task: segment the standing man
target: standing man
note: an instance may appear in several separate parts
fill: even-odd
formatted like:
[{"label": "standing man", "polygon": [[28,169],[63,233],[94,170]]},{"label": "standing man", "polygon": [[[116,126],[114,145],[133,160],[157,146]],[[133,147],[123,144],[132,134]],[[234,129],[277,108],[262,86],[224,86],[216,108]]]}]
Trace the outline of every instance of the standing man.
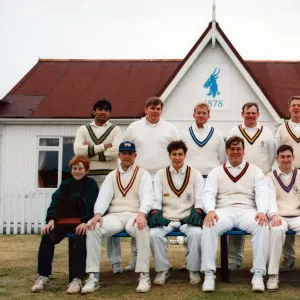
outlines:
[{"label": "standing man", "polygon": [[203,224],[201,245],[202,255],[202,265],[201,270],[205,275],[205,280],[202,287],[203,292],[211,292],[215,290],[216,257],[218,242],[218,237],[227,231],[236,228],[243,230],[252,234],[253,264],[251,271],[254,275],[252,281],[252,290],[256,292],[263,292],[265,288],[263,280],[263,276],[266,272],[266,265],[268,257],[269,245],[269,233],[268,220],[266,213],[268,208],[269,200],[268,183],[261,169],[254,165],[244,160],[244,140],[238,136],[233,136],[226,141],[226,150],[228,161],[224,164],[213,169],[209,174],[206,183],[203,195],[203,199],[204,209],[207,214]]},{"label": "standing man", "polygon": [[[162,119],[161,118],[163,103],[161,99],[157,97],[150,97],[145,103],[144,112],[146,116],[140,120],[134,122],[128,126],[123,136],[123,141],[128,141],[132,142],[136,145],[137,153],[137,159],[136,164],[148,170],[152,177],[161,169],[167,166],[169,162],[167,147],[169,143],[179,139],[179,133],[174,125]],[[129,264],[125,269],[127,272],[135,269],[136,260],[137,256],[135,251]],[[134,239],[132,239],[132,245],[134,245]]]},{"label": "standing man", "polygon": [[214,168],[222,164],[226,161],[226,156],[224,140],[222,133],[207,123],[210,117],[210,108],[208,104],[203,102],[197,104],[194,108],[194,112],[193,117],[196,121],[187,129],[189,130],[183,132],[183,139],[186,143],[187,147],[189,150],[187,154],[186,160],[186,164],[191,166],[196,169],[200,171],[204,178],[206,178],[209,172]]},{"label": "standing man", "polygon": [[201,239],[201,228],[204,217],[202,198],[204,183],[201,173],[197,170],[184,164],[187,150],[187,148],[184,142],[181,140],[172,142],[168,145],[168,149],[171,165],[159,171],[154,178],[154,204],[148,219],[150,230],[151,249],[154,257],[155,269],[157,273],[154,283],[158,285],[164,285],[170,274],[170,266],[167,255],[168,240],[166,236],[171,231],[178,230],[186,234],[187,253],[186,260],[191,284],[198,284],[200,280]]},{"label": "standing man", "polygon": [[140,273],[139,284],[136,290],[138,292],[146,292],[150,290],[151,285],[149,273],[150,261],[150,244],[149,231],[146,218],[153,204],[153,195],[152,180],[150,175],[145,169],[141,168],[135,164],[136,152],[135,145],[130,142],[125,142],[120,144],[119,149],[120,166],[107,176],[100,190],[94,209],[94,216],[89,223],[89,229],[87,232],[87,251],[86,272],[90,274],[85,286],[82,289],[81,293],[91,293],[99,288],[99,279],[101,248],[101,244],[102,238],[109,237],[124,230],[132,236],[136,238],[138,251],[135,271]]},{"label": "standing man", "polygon": [[[111,103],[107,99],[103,99],[96,102],[93,107],[93,112],[94,120],[89,124],[83,125],[77,130],[74,145],[74,151],[75,155],[83,155],[89,158],[91,162],[90,167],[89,176],[95,180],[100,188],[107,174],[118,167],[117,159],[118,155],[118,147],[122,140],[122,133],[120,127],[112,124],[109,120],[111,115],[112,107]],[[109,260],[112,265],[113,271],[114,274],[123,272],[121,261],[121,242],[120,238],[109,238],[107,242],[107,251]]]},{"label": "standing man", "polygon": [[[257,103],[249,102],[243,105],[241,114],[244,121],[243,123],[231,129],[229,137],[235,135],[243,138],[245,142],[245,160],[261,168],[265,175],[270,172],[275,159],[275,143],[273,135],[270,129],[262,125],[257,121],[259,117],[259,108]],[[229,270],[239,269],[241,266],[244,254],[245,236],[228,236],[228,243]]]},{"label": "standing man", "polygon": [[278,290],[280,257],[281,257],[283,247],[288,229],[291,229],[295,231],[297,235],[300,235],[300,174],[299,169],[293,167],[293,163],[295,160],[293,149],[290,145],[281,145],[278,149],[276,159],[278,164],[278,168],[267,175],[270,182],[270,196],[274,201],[278,205],[274,207],[278,209],[278,213],[272,216],[270,232],[270,257],[268,270],[269,278],[267,284],[267,288],[272,291]]},{"label": "standing man", "polygon": [[146,117],[129,125],[124,134],[123,139],[125,141],[131,141],[136,145],[137,153],[137,159],[136,163],[149,171],[152,177],[161,169],[167,166],[169,162],[167,147],[170,142],[179,140],[179,135],[178,131],[174,125],[162,119],[161,118],[163,103],[161,99],[157,97],[151,97],[146,101],[144,110]]},{"label": "standing man", "polygon": [[[300,105],[300,96],[292,96],[288,101],[288,109],[290,113],[291,117],[289,121],[281,125],[278,129],[275,138],[276,148],[283,144],[289,145],[293,147],[295,158],[293,164],[295,168],[300,168]],[[296,259],[294,247],[295,247],[295,235],[288,235],[285,240],[285,243],[283,249],[284,261],[280,268],[280,272],[285,272],[292,271],[296,270]]]}]

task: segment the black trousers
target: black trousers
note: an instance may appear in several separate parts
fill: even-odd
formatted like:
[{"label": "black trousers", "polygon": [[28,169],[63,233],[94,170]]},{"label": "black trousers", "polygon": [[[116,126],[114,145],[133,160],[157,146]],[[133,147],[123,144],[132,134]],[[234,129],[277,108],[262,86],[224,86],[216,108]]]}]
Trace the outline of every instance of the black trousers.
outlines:
[{"label": "black trousers", "polygon": [[[69,226],[58,226],[47,235],[43,235],[41,241],[38,253],[38,274],[42,276],[48,277],[52,271],[52,261],[53,261],[55,245],[60,243],[64,238],[66,233],[74,232],[74,226],[71,230]],[[75,254],[72,267],[71,265],[73,278],[78,278],[83,279],[85,275],[86,261],[86,235],[75,235],[72,237],[75,248]]]}]

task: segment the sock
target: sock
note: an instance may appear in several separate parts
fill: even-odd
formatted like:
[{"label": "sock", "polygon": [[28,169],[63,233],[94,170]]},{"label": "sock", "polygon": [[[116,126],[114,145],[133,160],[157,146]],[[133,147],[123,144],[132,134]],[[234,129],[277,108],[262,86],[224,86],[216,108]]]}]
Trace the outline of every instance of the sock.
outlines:
[{"label": "sock", "polygon": [[262,278],[264,274],[265,273],[261,270],[257,270],[254,272],[254,276]]}]

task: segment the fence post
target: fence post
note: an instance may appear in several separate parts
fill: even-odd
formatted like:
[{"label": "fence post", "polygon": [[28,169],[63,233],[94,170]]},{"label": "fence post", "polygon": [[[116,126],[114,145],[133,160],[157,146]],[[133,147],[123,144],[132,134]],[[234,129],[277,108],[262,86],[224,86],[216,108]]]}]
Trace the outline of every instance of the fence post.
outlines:
[{"label": "fence post", "polygon": [[27,234],[31,234],[31,227],[32,223],[31,216],[31,209],[33,206],[33,196],[32,192],[29,192],[28,194],[27,205],[25,206],[26,208],[27,224]]},{"label": "fence post", "polygon": [[6,204],[7,206],[7,212],[6,216],[7,214],[6,225],[6,234],[10,234],[10,230],[11,216],[11,207],[12,197],[13,199],[12,194],[9,194],[7,198]]},{"label": "fence post", "polygon": [[20,196],[21,200],[20,207],[20,234],[24,234],[25,232],[25,202],[27,198],[27,194],[26,196],[25,194],[23,198],[21,194]]},{"label": "fence post", "polygon": [[3,234],[4,224],[4,203],[5,199],[3,194],[0,199],[0,234]]}]

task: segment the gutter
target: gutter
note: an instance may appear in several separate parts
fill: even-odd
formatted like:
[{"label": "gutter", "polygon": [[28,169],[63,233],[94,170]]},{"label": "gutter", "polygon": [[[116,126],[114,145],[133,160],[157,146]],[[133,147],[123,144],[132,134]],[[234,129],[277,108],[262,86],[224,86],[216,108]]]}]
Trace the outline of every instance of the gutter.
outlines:
[{"label": "gutter", "polygon": [[[67,119],[45,118],[27,119],[15,118],[0,118],[0,124],[8,125],[62,125],[81,125],[92,122],[92,119],[88,118],[82,119]],[[133,119],[110,119],[111,122],[115,124],[122,125],[128,125],[135,121],[140,120],[140,118],[135,118]]]}]

